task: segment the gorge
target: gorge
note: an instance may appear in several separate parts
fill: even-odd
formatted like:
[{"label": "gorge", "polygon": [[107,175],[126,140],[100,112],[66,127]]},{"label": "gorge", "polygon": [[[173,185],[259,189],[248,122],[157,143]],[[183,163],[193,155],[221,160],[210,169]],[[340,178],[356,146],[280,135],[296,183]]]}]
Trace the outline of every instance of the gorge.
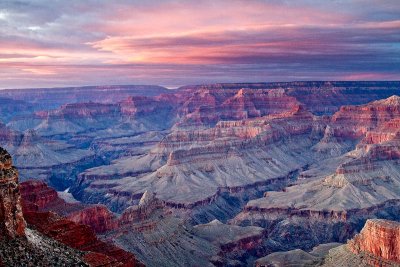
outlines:
[{"label": "gorge", "polygon": [[[74,88],[68,96],[69,89],[0,91],[4,112],[0,113],[0,145],[10,152],[15,168],[8,153],[2,151],[1,209],[2,233],[9,238],[29,243],[34,235],[71,252],[80,264],[94,266],[188,266],[285,266],[282,260],[288,258],[306,264],[327,266],[339,258],[362,262],[360,266],[396,266],[398,262],[398,225],[400,209],[400,111],[399,82],[291,82],[293,83],[215,84],[183,87],[173,90],[152,86],[147,87],[125,86]],[[7,265],[11,256],[1,254],[2,263]],[[97,98],[87,98],[92,92]]]}]

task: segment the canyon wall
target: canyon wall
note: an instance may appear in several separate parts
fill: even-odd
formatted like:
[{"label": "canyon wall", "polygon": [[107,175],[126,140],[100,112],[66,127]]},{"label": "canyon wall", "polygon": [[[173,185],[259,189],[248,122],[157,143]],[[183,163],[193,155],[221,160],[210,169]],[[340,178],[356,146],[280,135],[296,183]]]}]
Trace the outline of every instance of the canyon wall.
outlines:
[{"label": "canyon wall", "polygon": [[18,173],[15,167],[12,166],[12,160],[10,155],[7,151],[0,147],[0,238],[12,238],[25,236],[25,228],[26,224],[22,212],[22,208],[18,180]]},{"label": "canyon wall", "polygon": [[364,227],[360,233],[356,235],[353,239],[348,242],[348,245],[351,251],[356,254],[365,253],[369,254],[378,259],[388,260],[396,262],[400,265],[400,224],[399,222],[384,220],[375,219],[367,220],[367,221]]}]

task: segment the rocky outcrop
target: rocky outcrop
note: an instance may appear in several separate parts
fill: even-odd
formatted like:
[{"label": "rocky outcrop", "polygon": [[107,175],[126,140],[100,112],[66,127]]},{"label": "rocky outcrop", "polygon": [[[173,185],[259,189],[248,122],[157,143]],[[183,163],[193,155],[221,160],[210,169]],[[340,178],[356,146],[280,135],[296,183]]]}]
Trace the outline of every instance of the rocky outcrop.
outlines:
[{"label": "rocky outcrop", "polygon": [[82,253],[70,248],[27,228],[22,209],[22,203],[20,193],[20,187],[18,181],[18,173],[15,167],[12,166],[12,160],[10,154],[2,148],[0,148],[0,266],[55,266],[59,265],[64,266],[88,266],[82,259]]},{"label": "rocky outcrop", "polygon": [[72,213],[68,215],[68,219],[79,224],[87,225],[91,227],[96,233],[102,233],[116,228],[117,224],[116,218],[112,212],[110,212],[108,208],[102,205],[94,205]]},{"label": "rocky outcrop", "polygon": [[[282,90],[254,89],[245,88],[232,89],[214,88],[213,89],[205,87],[194,90],[179,110],[182,117],[181,123],[177,124],[181,127],[194,126],[212,126],[219,121],[230,120],[240,120],[264,116],[270,114],[282,113],[289,110],[298,103],[295,98],[289,96]],[[178,94],[178,97],[185,97],[185,94]]]},{"label": "rocky outcrop", "polygon": [[28,207],[28,203],[36,205],[38,209],[42,209],[46,207],[50,203],[57,200],[58,196],[57,192],[52,188],[48,187],[46,183],[42,181],[38,180],[32,180],[21,183],[20,185],[22,198]]},{"label": "rocky outcrop", "polygon": [[367,221],[364,227],[361,232],[348,242],[348,246],[352,252],[357,254],[364,253],[371,255],[374,258],[392,261],[396,262],[400,265],[400,223],[393,221],[375,219],[367,220]]},{"label": "rocky outcrop", "polygon": [[71,213],[82,210],[87,206],[78,202],[71,203],[67,203],[66,201],[59,197],[57,191],[50,187],[44,182],[39,180],[28,180],[20,184],[21,196],[22,196],[23,212],[36,211],[51,211],[56,213],[62,216],[66,216]]},{"label": "rocky outcrop", "polygon": [[400,248],[399,250],[400,222],[378,219],[371,219],[366,221],[364,227],[359,234],[355,235],[352,239],[348,240],[347,244],[331,249],[319,266],[328,267],[334,267],[338,266],[349,267],[357,266],[364,267],[396,267],[400,266]]},{"label": "rocky outcrop", "polygon": [[[98,253],[103,254],[102,258],[93,256],[95,255],[87,256],[90,262],[96,261],[105,260],[102,266],[106,263],[106,266],[142,266],[142,264],[135,259],[134,255],[119,248],[111,244],[99,240],[92,229],[88,226],[79,224],[59,216],[51,212],[26,212],[24,215],[29,226],[35,229],[41,233],[70,247],[83,251]],[[112,259],[111,264],[110,259]]]},{"label": "rocky outcrop", "polygon": [[21,200],[18,181],[18,173],[15,167],[12,166],[12,159],[10,155],[7,151],[0,147],[0,238],[12,238],[20,237],[25,235],[25,221],[23,217],[22,210]]},{"label": "rocky outcrop", "polygon": [[26,236],[9,240],[0,240],[0,266],[4,267],[15,266],[77,266],[79,267],[96,266],[98,265],[93,265],[84,259],[85,252],[79,251],[60,243],[53,239],[45,236],[34,230],[27,228],[26,231]]},{"label": "rocky outcrop", "polygon": [[149,216],[153,210],[161,207],[161,203],[156,199],[154,194],[146,191],[141,197],[138,205],[134,205],[125,210],[120,217],[110,211],[106,206],[98,204],[92,205],[85,205],[79,202],[69,203],[59,197],[57,192],[42,181],[34,180],[30,180],[25,182],[21,183],[22,206],[25,213],[34,212],[45,212],[50,211],[76,223],[89,226],[97,233],[103,233],[115,229],[119,226],[142,220]]},{"label": "rocky outcrop", "polygon": [[400,117],[400,97],[395,95],[385,99],[375,101],[365,105],[357,106],[342,106],[339,111],[334,114],[332,118],[331,126],[334,130],[335,136],[345,139],[355,139],[364,137],[366,133],[372,129],[376,128],[393,119]]},{"label": "rocky outcrop", "polygon": [[21,187],[23,202],[23,207],[24,215],[30,227],[34,228],[44,235],[56,240],[68,246],[79,250],[88,252],[82,259],[91,266],[141,266],[132,254],[112,245],[99,240],[96,236],[95,232],[100,233],[113,229],[117,226],[118,222],[114,215],[105,207],[100,205],[94,205],[88,207],[78,203],[68,203],[58,197],[57,192],[41,181],[30,180],[22,183]]},{"label": "rocky outcrop", "polygon": [[285,267],[289,266],[296,267],[301,267],[320,266],[323,261],[323,259],[329,251],[331,249],[343,245],[340,243],[325,243],[327,244],[322,244],[315,247],[311,251],[307,252],[300,249],[298,249],[282,252],[275,252],[256,260],[255,265],[257,267]]},{"label": "rocky outcrop", "polygon": [[242,88],[246,88],[254,90],[259,89],[263,89],[284,90],[288,96],[295,97],[298,101],[306,106],[313,114],[320,115],[330,115],[338,111],[341,106],[348,105],[361,105],[376,100],[386,98],[398,93],[399,82],[374,82],[364,81],[360,82],[340,81],[300,81],[296,82],[283,82],[261,83],[226,83],[192,86],[185,86],[178,89],[184,93],[208,89],[212,91],[225,91],[234,90],[238,91]]},{"label": "rocky outcrop", "polygon": [[230,225],[224,224],[217,220],[213,220],[213,221],[207,224],[203,224],[197,225],[194,228],[195,233],[199,236],[221,247],[221,253],[229,253],[233,251],[248,250],[252,250],[257,248],[261,246],[263,241],[264,233],[264,229],[259,227],[241,227],[234,225]]},{"label": "rocky outcrop", "polygon": [[141,197],[138,205],[135,205],[128,208],[123,212],[118,221],[118,224],[121,226],[134,222],[141,221],[147,218],[155,209],[160,208],[162,207],[162,203],[156,198],[154,193],[147,191],[145,191]]}]

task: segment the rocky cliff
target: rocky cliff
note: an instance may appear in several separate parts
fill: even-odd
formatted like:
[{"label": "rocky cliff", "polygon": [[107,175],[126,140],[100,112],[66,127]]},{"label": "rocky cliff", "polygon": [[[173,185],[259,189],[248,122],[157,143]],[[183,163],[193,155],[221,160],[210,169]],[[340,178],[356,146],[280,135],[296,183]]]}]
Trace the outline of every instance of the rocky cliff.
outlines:
[{"label": "rocky cliff", "polygon": [[18,173],[15,167],[12,166],[12,160],[10,154],[2,148],[0,148],[0,238],[11,238],[20,237],[25,235],[25,221],[23,217],[22,210],[21,200],[18,181]]},{"label": "rocky cliff", "polygon": [[137,261],[134,255],[114,245],[102,241],[97,238],[93,230],[88,226],[79,224],[59,216],[51,212],[28,212],[24,214],[27,221],[28,225],[44,235],[75,249],[86,252],[86,259],[91,264],[98,266],[92,263],[100,264],[100,266],[144,266],[139,262]]},{"label": "rocky cliff", "polygon": [[378,219],[367,220],[361,232],[347,242],[347,244],[331,249],[322,262],[317,266],[330,267],[340,266],[347,267],[359,266],[362,267],[396,267],[400,266],[400,262],[399,257],[400,253],[399,246],[399,239],[400,223],[394,221]]},{"label": "rocky cliff", "polygon": [[44,182],[39,180],[28,180],[20,184],[20,187],[23,204],[23,212],[38,211],[51,211],[56,213],[61,216],[66,216],[71,213],[79,211],[85,208],[87,206],[77,201],[73,201],[67,202],[63,199],[59,197],[57,191],[50,187]]},{"label": "rocky cliff", "polygon": [[361,232],[348,242],[348,245],[351,251],[356,254],[365,253],[370,255],[374,258],[392,261],[400,264],[400,223],[393,221],[374,219],[372,220],[367,220],[365,225]]},{"label": "rocky cliff", "polygon": [[[398,220],[398,212],[400,208],[400,195],[398,189],[400,185],[399,165],[400,145],[398,135],[399,130],[397,121],[400,117],[400,99],[397,95],[385,99],[372,102],[366,105],[343,107],[328,120],[323,139],[312,148],[323,157],[327,157],[327,151],[333,148],[338,154],[333,153],[326,159],[319,163],[315,161],[308,169],[299,175],[299,179],[295,185],[288,187],[283,191],[268,192],[261,198],[249,201],[243,211],[234,218],[231,222],[242,226],[253,225],[265,227],[271,233],[269,238],[275,242],[274,249],[279,249],[279,245],[286,246],[293,243],[293,248],[309,249],[319,243],[324,242],[344,242],[360,230],[364,222],[370,218],[378,218]],[[297,237],[289,243],[287,239],[291,237],[288,232]],[[343,148],[350,149],[343,153]]]},{"label": "rocky cliff", "polygon": [[68,219],[77,223],[90,226],[97,233],[101,233],[106,231],[111,230],[116,228],[118,224],[116,216],[111,212],[110,212],[108,208],[102,205],[95,205],[76,211],[68,215]]},{"label": "rocky cliff", "polygon": [[[22,187],[23,202],[21,199],[20,188],[18,181],[18,172],[12,165],[11,157],[6,150],[0,147],[0,260],[5,262],[6,266],[25,265],[29,260],[37,266],[54,266],[58,265],[91,266],[144,266],[135,259],[134,255],[115,246],[99,240],[92,229],[88,226],[76,223],[51,212],[44,212],[38,211],[51,207],[60,207],[68,208],[68,203],[61,201],[56,192],[41,181],[28,181]],[[98,216],[100,214],[96,209],[96,217],[100,226],[105,225],[100,222],[105,218]],[[48,255],[42,256],[44,246]],[[18,251],[12,248],[13,244],[18,246]],[[66,257],[62,253],[71,256]]]},{"label": "rocky cliff", "polygon": [[308,252],[298,249],[282,252],[275,252],[257,260],[256,267],[268,267],[272,266],[276,267],[295,266],[301,267],[312,266],[334,267],[338,266],[345,267],[351,267],[355,266],[364,267],[395,267],[400,266],[400,251],[399,246],[400,222],[378,219],[371,219],[366,221],[361,233],[356,235],[345,244],[335,243],[319,245]]}]

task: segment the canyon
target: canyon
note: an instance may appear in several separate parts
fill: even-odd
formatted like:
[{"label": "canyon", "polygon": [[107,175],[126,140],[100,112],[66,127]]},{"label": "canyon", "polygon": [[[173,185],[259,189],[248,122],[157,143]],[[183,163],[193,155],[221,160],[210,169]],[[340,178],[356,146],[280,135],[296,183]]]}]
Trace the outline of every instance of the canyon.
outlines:
[{"label": "canyon", "polygon": [[186,86],[173,90],[155,86],[115,86],[72,88],[8,90],[0,91],[3,106],[0,110],[0,145],[9,151],[19,172],[20,186],[16,185],[16,169],[7,163],[8,188],[18,188],[16,195],[8,189],[0,193],[21,207],[13,210],[8,203],[4,214],[17,214],[22,222],[13,223],[20,226],[16,232],[7,234],[17,238],[27,229],[76,250],[83,263],[95,265],[102,261],[115,266],[119,264],[157,266],[262,266],[272,261],[279,265],[284,257],[310,264],[330,264],[337,256],[356,261],[357,255],[374,255],[360,267],[387,262],[396,266],[398,254],[396,224],[400,219],[400,111],[399,82],[291,82],[293,83],[219,84]]},{"label": "canyon", "polygon": [[375,266],[386,267],[399,266],[400,262],[398,258],[399,252],[399,236],[400,224],[397,222],[379,219],[368,219],[360,234],[358,234],[352,239],[348,240],[347,244],[331,243],[319,245],[308,252],[298,249],[285,252],[279,252],[273,253],[265,257],[258,259],[255,264],[257,267],[268,266],[280,267],[287,266],[325,266],[323,267],[338,266],[348,267],[353,266]]},{"label": "canyon", "polygon": [[92,229],[88,226],[74,222],[53,212],[47,212],[39,211],[50,203],[56,202],[65,207],[65,202],[58,198],[57,192],[50,188],[41,181],[31,181],[19,186],[17,169],[12,166],[12,160],[10,154],[0,147],[0,165],[1,175],[0,184],[1,188],[0,195],[0,223],[1,238],[0,243],[0,257],[2,264],[9,266],[33,264],[40,266],[72,265],[77,266],[144,266],[135,259],[134,255],[115,246],[99,240]]}]

